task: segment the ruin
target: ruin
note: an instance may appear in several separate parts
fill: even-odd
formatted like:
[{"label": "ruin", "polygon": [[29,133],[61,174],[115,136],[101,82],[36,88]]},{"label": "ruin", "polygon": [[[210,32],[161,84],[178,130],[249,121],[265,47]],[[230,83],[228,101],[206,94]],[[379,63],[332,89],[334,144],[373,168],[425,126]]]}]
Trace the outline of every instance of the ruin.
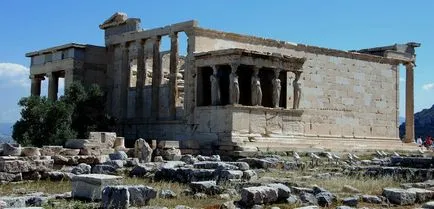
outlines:
[{"label": "ruin", "polygon": [[[183,153],[212,153],[236,155],[263,150],[285,150],[293,148],[374,149],[410,149],[414,146],[402,144],[399,138],[399,64],[406,66],[406,132],[405,143],[414,141],[413,73],[415,64],[415,48],[421,45],[413,42],[403,44],[351,51],[343,51],[212,30],[199,27],[197,21],[188,21],[153,29],[143,30],[140,26],[140,19],[127,17],[124,13],[116,13],[99,26],[105,32],[105,47],[72,43],[25,54],[31,59],[30,76],[32,80],[31,94],[37,96],[41,95],[41,81],[48,77],[48,99],[57,100],[59,77],[64,77],[66,88],[72,81],[80,81],[85,85],[96,83],[102,87],[107,96],[106,111],[119,120],[116,134],[124,136],[129,145],[137,138],[178,141]],[[160,50],[163,38],[170,38],[170,50],[164,52]],[[180,54],[180,41],[186,41],[186,56]],[[186,35],[186,40],[179,39],[180,34]]]}]

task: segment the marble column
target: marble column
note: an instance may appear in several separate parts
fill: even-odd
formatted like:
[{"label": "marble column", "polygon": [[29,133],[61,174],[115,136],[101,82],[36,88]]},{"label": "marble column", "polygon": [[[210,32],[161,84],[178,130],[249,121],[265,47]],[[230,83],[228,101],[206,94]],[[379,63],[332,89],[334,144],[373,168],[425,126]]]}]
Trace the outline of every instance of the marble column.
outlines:
[{"label": "marble column", "polygon": [[58,86],[58,82],[59,78],[58,77],[54,72],[49,72],[51,73],[47,73],[48,81],[49,79],[48,90],[48,99],[52,101],[56,101],[57,100]]},{"label": "marble column", "polygon": [[121,117],[124,119],[126,119],[128,115],[128,90],[129,84],[130,70],[130,66],[128,58],[129,56],[129,47],[128,43],[122,43],[121,46],[122,52],[121,73],[121,91],[120,95]]},{"label": "marble column", "polygon": [[170,64],[169,85],[169,115],[172,120],[176,119],[176,103],[178,96],[178,90],[177,75],[179,71],[178,66],[178,58],[179,54],[178,49],[178,33],[176,32],[170,34],[171,41],[170,56]]},{"label": "marble column", "polygon": [[144,90],[146,75],[146,68],[144,60],[144,42],[146,41],[141,40],[137,40],[136,43],[138,49],[137,66],[136,90],[135,107],[136,117],[140,118],[144,117]]},{"label": "marble column", "polygon": [[415,138],[414,133],[414,63],[410,62],[406,64],[405,63],[406,69],[406,95],[405,93],[406,99],[406,105],[405,126],[405,137],[404,142],[409,143],[410,143],[414,142]]},{"label": "marble column", "polygon": [[41,80],[43,80],[43,77],[40,77],[36,75],[30,75],[31,83],[31,95],[34,96],[40,96],[41,92]]},{"label": "marble column", "polygon": [[152,97],[151,114],[153,119],[158,120],[159,116],[159,94],[162,77],[161,67],[160,52],[161,37],[160,36],[156,36],[152,38],[153,42],[153,61],[152,68]]},{"label": "marble column", "polygon": [[231,66],[231,70],[229,86],[230,97],[229,98],[229,103],[233,105],[239,104],[239,100],[240,94],[238,77],[237,72],[239,65],[238,63],[233,63],[229,66]]}]

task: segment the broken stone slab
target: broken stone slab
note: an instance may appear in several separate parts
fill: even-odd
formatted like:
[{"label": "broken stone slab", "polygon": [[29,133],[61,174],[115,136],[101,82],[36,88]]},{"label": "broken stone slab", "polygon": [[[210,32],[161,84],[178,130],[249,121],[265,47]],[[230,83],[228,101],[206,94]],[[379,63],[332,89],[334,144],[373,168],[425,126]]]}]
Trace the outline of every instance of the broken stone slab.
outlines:
[{"label": "broken stone slab", "polygon": [[302,191],[299,195],[301,202],[305,204],[316,205],[318,204],[318,200],[317,199],[313,193],[303,192]]},{"label": "broken stone slab", "polygon": [[191,182],[189,185],[193,192],[197,193],[198,192],[203,192],[203,193],[211,195],[220,194],[223,192],[223,188],[222,188],[216,184],[216,181],[199,181],[197,182]]},{"label": "broken stone slab", "polygon": [[233,180],[241,180],[243,176],[243,171],[239,170],[216,170],[215,173],[218,177],[217,177],[219,185],[222,182]]},{"label": "broken stone slab", "polygon": [[219,155],[205,156],[199,155],[198,154],[196,158],[200,161],[221,161],[221,159]]},{"label": "broken stone slab", "polygon": [[22,149],[20,145],[19,144],[3,143],[2,146],[2,154],[6,156],[20,156],[21,154]]},{"label": "broken stone slab", "polygon": [[165,190],[160,190],[160,192],[158,194],[159,198],[170,199],[172,198],[176,198],[177,196],[177,194],[171,190],[167,189]]},{"label": "broken stone slab", "polygon": [[185,154],[187,155],[183,155],[180,160],[181,161],[185,162],[187,164],[193,164],[199,162],[199,160],[190,154]]},{"label": "broken stone slab", "polygon": [[82,148],[81,147],[79,154],[80,155],[90,155],[97,156],[101,155],[102,152],[100,147],[98,146],[86,146]]},{"label": "broken stone slab", "polygon": [[145,206],[149,200],[155,198],[157,192],[151,187],[141,185],[135,186],[128,186],[123,185],[119,186],[108,186],[103,189],[102,194],[102,203],[104,209],[118,209],[129,208],[130,206],[137,207]]},{"label": "broken stone slab", "polygon": [[225,162],[228,164],[232,165],[237,166],[239,170],[245,171],[250,169],[250,167],[248,163],[244,162]]},{"label": "broken stone slab", "polygon": [[180,147],[179,141],[178,141],[161,140],[157,142],[157,148],[160,149],[170,149],[172,148],[179,149]]},{"label": "broken stone slab", "polygon": [[319,207],[314,205],[310,205],[311,206],[298,207],[293,209],[319,209]]},{"label": "broken stone slab", "polygon": [[81,199],[92,200],[92,201],[101,199],[101,193],[104,187],[111,185],[118,185],[123,177],[119,176],[101,174],[85,174],[81,175],[77,175],[72,178],[72,197],[77,199]]},{"label": "broken stone slab", "polygon": [[126,163],[126,161],[120,160],[110,160],[103,163],[104,164],[112,166],[117,169],[122,168],[123,168]]},{"label": "broken stone slab", "polygon": [[243,159],[239,159],[238,162],[244,162],[248,163],[251,168],[267,169],[270,168],[282,168],[284,163],[282,160],[275,158],[241,158]]},{"label": "broken stone slab", "polygon": [[151,172],[157,171],[156,170],[156,166],[155,164],[147,163],[144,163],[137,165],[129,172],[129,176],[132,177],[142,177]]},{"label": "broken stone slab", "polygon": [[6,203],[6,208],[10,207],[14,208],[26,207],[26,203],[27,197],[22,197],[24,196],[19,197],[5,196],[1,197],[0,196],[0,201],[4,201],[2,202]]},{"label": "broken stone slab", "polygon": [[241,191],[241,198],[240,203],[243,205],[248,206],[252,206],[258,204],[267,204],[276,202],[278,199],[278,189],[270,187],[264,186],[261,186],[257,187],[251,187],[243,188]]},{"label": "broken stone slab", "polygon": [[399,205],[411,205],[415,203],[416,201],[416,192],[408,191],[404,189],[396,188],[384,188],[383,191],[383,196],[387,198],[391,203]]},{"label": "broken stone slab", "polygon": [[[315,196],[317,199],[318,205],[322,207],[328,207],[332,205],[336,200],[336,196],[330,192],[326,191],[324,191],[316,194]],[[315,194],[315,191],[314,192]]]},{"label": "broken stone slab", "polygon": [[258,177],[257,173],[253,170],[245,170],[244,172],[243,170],[243,175],[242,179],[243,179],[247,181],[255,180],[259,178]]},{"label": "broken stone slab", "polygon": [[182,156],[181,154],[181,150],[177,148],[168,148],[164,149],[157,149],[155,150],[156,154],[162,156],[164,160],[171,160],[169,161],[176,160],[180,160]]}]

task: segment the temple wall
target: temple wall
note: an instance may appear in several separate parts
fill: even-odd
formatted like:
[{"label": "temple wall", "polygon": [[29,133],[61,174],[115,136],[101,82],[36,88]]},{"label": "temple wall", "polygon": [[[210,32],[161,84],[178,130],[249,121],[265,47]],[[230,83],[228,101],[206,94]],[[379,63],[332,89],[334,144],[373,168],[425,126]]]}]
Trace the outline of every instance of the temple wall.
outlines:
[{"label": "temple wall", "polygon": [[[262,52],[278,53],[299,58],[306,57],[306,61],[303,66],[302,81],[302,98],[299,106],[305,111],[302,120],[305,135],[318,137],[325,136],[367,138],[381,138],[394,139],[398,138],[398,123],[397,119],[398,109],[397,89],[398,85],[396,66],[392,64],[344,57],[333,54],[329,55],[325,53],[315,53],[308,51],[302,51],[285,47],[268,46],[246,41],[229,40],[222,38],[195,35],[195,53],[232,48],[240,48]],[[289,90],[287,101],[291,102],[292,92]],[[288,84],[293,84],[290,77]]]}]

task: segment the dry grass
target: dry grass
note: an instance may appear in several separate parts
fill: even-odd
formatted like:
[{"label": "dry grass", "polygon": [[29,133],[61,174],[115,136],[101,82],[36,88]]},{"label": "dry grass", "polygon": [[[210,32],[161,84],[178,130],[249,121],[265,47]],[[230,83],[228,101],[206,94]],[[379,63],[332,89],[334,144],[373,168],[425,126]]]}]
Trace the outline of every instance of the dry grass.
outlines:
[{"label": "dry grass", "polygon": [[44,181],[28,181],[13,183],[5,184],[0,186],[0,196],[4,196],[12,194],[25,194],[37,192],[42,192],[48,194],[57,194],[64,193],[70,191],[71,191],[71,183],[68,181],[64,181],[56,182],[48,181],[42,180]]}]

